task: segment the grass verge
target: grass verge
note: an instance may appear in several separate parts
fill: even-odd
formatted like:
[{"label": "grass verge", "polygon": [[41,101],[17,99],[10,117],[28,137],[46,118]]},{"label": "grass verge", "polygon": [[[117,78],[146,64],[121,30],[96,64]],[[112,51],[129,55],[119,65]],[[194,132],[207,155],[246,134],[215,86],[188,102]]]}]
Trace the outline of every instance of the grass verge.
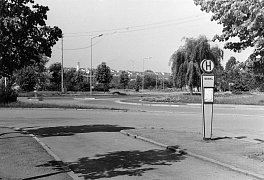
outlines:
[{"label": "grass verge", "polygon": [[[264,94],[252,94],[248,93],[236,95],[237,94],[223,93],[216,93],[215,96],[215,103],[218,104],[225,104],[254,105],[264,105]],[[151,97],[145,97],[142,99],[143,101],[154,102],[173,103],[201,103],[201,95],[197,93],[198,94],[193,95],[185,94],[162,95],[161,96]]]},{"label": "grass verge", "polygon": [[6,104],[0,104],[0,108],[54,108],[71,109],[99,109],[110,110],[114,110],[127,111],[127,109],[112,108],[104,107],[97,107],[85,105],[67,104],[59,104],[43,103],[39,103],[23,102],[19,101],[17,102]]}]

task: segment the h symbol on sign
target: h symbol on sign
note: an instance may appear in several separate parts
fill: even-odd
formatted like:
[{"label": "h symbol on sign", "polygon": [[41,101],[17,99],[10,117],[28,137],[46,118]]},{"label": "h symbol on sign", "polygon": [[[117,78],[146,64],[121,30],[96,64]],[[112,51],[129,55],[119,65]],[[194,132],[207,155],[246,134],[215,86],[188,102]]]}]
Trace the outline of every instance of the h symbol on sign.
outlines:
[{"label": "h symbol on sign", "polygon": [[212,66],[211,68],[211,61],[205,61],[206,65],[206,70],[211,70]]}]

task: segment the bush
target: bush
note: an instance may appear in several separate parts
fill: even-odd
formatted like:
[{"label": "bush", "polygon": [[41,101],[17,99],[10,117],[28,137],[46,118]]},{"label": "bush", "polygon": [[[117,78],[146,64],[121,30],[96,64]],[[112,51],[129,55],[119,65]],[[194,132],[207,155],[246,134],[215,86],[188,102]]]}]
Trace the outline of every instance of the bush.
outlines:
[{"label": "bush", "polygon": [[108,92],[109,92],[109,86],[107,85],[105,85],[101,83],[100,83],[96,85],[93,90],[95,91]]},{"label": "bush", "polygon": [[17,100],[18,94],[15,90],[11,89],[3,90],[3,88],[0,92],[0,103],[7,104],[5,103],[16,102]]},{"label": "bush", "polygon": [[264,85],[261,84],[259,88],[260,93],[261,92],[264,92]]}]

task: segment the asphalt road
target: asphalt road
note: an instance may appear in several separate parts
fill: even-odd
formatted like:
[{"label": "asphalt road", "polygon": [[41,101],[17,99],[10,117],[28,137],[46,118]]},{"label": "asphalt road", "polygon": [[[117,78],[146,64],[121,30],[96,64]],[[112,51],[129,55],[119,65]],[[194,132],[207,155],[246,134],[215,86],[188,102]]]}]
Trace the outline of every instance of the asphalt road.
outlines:
[{"label": "asphalt road", "polygon": [[[102,178],[125,179],[198,179],[229,179],[249,179],[239,174],[205,162],[182,155],[176,155],[150,144],[123,135],[118,132],[122,129],[137,128],[160,128],[178,130],[190,132],[200,132],[202,128],[201,125],[201,110],[199,105],[177,106],[152,106],[141,104],[136,105],[115,103],[121,99],[116,98],[95,100],[89,99],[70,99],[62,101],[56,100],[57,103],[70,103],[89,104],[94,106],[111,107],[118,107],[124,109],[131,109],[127,111],[91,110],[37,109],[0,109],[0,125],[17,127],[25,129],[39,137],[57,155],[77,174],[84,179],[97,179]],[[214,125],[214,136],[243,136],[250,140],[263,140],[264,134],[263,108],[243,106],[215,106]]]},{"label": "asphalt road", "polygon": [[[69,98],[61,100],[55,99],[45,99],[44,102],[47,103],[70,104],[87,105],[97,107],[106,107],[129,110],[128,112],[119,116],[127,120],[126,123],[133,125],[131,126],[152,128],[150,127],[190,131],[201,132],[202,126],[202,116],[201,105],[197,104],[196,105],[154,104],[142,103],[138,100],[134,101],[129,97],[117,98],[108,98],[100,96],[95,97],[95,99],[87,98]],[[213,131],[214,136],[244,137],[250,140],[260,139],[260,141],[264,140],[264,107],[258,106],[227,105],[226,105],[214,105]],[[124,121],[118,121],[119,118],[115,118],[115,114],[119,114],[115,113],[106,117],[113,116],[112,120],[115,120],[122,125]],[[128,98],[130,102],[126,102]]]}]

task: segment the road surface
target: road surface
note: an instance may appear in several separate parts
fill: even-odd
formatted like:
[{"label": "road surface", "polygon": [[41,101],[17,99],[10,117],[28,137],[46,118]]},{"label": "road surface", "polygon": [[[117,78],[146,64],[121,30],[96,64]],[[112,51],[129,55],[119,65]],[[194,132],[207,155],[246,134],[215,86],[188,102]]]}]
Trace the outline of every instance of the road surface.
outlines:
[{"label": "road surface", "polygon": [[[123,135],[118,132],[122,129],[139,128],[160,128],[178,130],[183,130],[189,132],[201,132],[201,118],[200,107],[196,105],[192,106],[178,106],[172,107],[123,104],[116,103],[120,99],[104,99],[102,100],[70,100],[65,102],[82,103],[86,103],[100,106],[117,107],[131,110],[127,111],[93,110],[74,110],[52,109],[0,109],[0,125],[22,128],[36,135],[57,155],[78,175],[83,179],[97,179],[102,178],[125,179],[235,179],[253,179],[248,177],[212,164],[196,159],[182,155],[178,155],[155,146]],[[264,134],[263,108],[227,106],[215,107],[214,128],[214,136],[243,136],[250,140],[263,140]]]}]

